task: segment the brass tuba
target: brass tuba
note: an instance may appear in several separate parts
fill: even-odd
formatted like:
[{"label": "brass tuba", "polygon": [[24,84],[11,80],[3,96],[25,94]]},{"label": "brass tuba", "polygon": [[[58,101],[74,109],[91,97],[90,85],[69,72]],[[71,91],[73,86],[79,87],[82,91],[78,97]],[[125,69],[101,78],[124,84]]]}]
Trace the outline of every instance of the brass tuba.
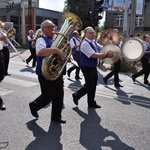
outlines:
[{"label": "brass tuba", "polygon": [[71,48],[70,44],[67,40],[67,36],[74,30],[80,30],[82,27],[82,22],[80,18],[76,15],[70,12],[64,12],[62,16],[62,18],[64,22],[59,32],[58,34],[57,32],[57,36],[51,47],[52,48],[56,47],[60,49],[64,52],[65,56],[65,58],[66,59],[62,60],[59,55],[55,54],[51,55],[47,57],[43,58],[42,65],[42,72],[45,79],[50,80],[56,80],[62,73],[66,65],[71,54]]}]

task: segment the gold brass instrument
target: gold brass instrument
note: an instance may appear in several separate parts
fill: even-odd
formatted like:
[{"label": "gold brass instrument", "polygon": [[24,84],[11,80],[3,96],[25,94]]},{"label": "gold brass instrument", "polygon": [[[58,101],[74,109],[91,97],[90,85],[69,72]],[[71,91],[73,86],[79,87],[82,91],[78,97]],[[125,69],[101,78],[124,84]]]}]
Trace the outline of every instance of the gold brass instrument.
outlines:
[{"label": "gold brass instrument", "polygon": [[[12,48],[14,51],[15,49],[15,51],[22,60],[24,63],[25,61],[21,56],[17,49],[15,47],[11,42],[7,36],[6,32],[4,30],[0,29],[0,33],[4,36],[5,36],[7,41]],[[10,36],[10,35],[9,34],[9,36]]]},{"label": "gold brass instrument", "polygon": [[113,29],[109,28],[109,29],[104,30],[101,35],[100,38],[100,44],[104,46],[101,51],[103,53],[107,53],[108,51],[112,51],[114,52],[114,56],[111,58],[106,58],[102,60],[103,62],[108,64],[112,64],[118,61],[121,55],[121,51],[119,47],[117,46],[119,43],[119,36],[117,31]]},{"label": "gold brass instrument", "polygon": [[110,50],[112,50],[114,53],[114,57],[110,58],[107,58],[103,60],[104,62],[109,64],[114,63],[122,56],[124,58],[128,61],[133,62],[141,59],[141,58],[145,53],[144,47],[142,42],[143,41],[138,38],[132,37],[134,38],[129,38],[123,42],[120,49],[118,46],[115,46],[119,44],[119,39],[118,32],[116,30],[110,29],[104,30],[100,38],[100,44],[102,44],[104,46],[102,50],[102,53],[106,53]]},{"label": "gold brass instrument", "polygon": [[35,46],[37,39],[42,35],[42,31],[43,30],[39,29],[35,32],[34,38],[31,40],[33,40],[31,44],[32,47],[35,48]]},{"label": "gold brass instrument", "polygon": [[10,29],[9,28],[6,32],[8,38],[12,40],[16,45],[20,47],[20,44],[16,41],[15,40],[12,36],[14,34],[16,34],[16,29],[14,28]]},{"label": "gold brass instrument", "polygon": [[62,60],[59,55],[55,54],[51,55],[47,57],[43,58],[42,65],[42,72],[45,79],[50,80],[56,80],[62,73],[64,69],[66,64],[67,64],[69,57],[70,59],[71,51],[71,47],[68,41],[67,40],[67,36],[74,30],[80,30],[82,27],[82,22],[80,18],[76,15],[70,12],[64,12],[62,16],[62,18],[64,22],[58,34],[51,47],[52,48],[56,47],[60,49],[64,52],[65,56],[65,58],[66,59]]}]

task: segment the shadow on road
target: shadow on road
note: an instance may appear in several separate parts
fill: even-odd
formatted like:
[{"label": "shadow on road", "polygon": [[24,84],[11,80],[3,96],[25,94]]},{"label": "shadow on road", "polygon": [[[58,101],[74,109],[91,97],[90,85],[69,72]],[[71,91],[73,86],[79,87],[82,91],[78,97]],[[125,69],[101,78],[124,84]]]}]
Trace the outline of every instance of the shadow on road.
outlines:
[{"label": "shadow on road", "polygon": [[26,68],[21,69],[20,72],[28,72],[35,73],[37,71],[33,70],[33,67],[26,66]]},{"label": "shadow on road", "polygon": [[32,121],[27,122],[27,128],[33,132],[33,135],[35,138],[26,148],[25,150],[62,150],[63,148],[61,142],[60,144],[60,139],[62,132],[61,125],[58,123],[51,122],[50,125],[49,130],[47,132],[40,127],[36,122],[36,118],[35,120],[30,120]]},{"label": "shadow on road", "polygon": [[102,150],[103,147],[108,148],[108,147],[112,149],[113,150],[135,150],[135,149],[129,146],[125,143],[123,143],[120,139],[113,131],[109,131],[109,130],[105,128],[100,125],[101,119],[98,115],[95,109],[88,109],[88,114],[85,113],[76,107],[72,109],[79,114],[84,120],[85,121],[81,122],[80,143],[88,150]]}]

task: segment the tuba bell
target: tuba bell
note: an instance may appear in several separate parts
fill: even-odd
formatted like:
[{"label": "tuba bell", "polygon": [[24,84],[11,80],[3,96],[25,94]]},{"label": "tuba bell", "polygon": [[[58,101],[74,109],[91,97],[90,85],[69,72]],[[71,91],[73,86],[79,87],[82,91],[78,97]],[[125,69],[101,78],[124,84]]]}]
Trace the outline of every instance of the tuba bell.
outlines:
[{"label": "tuba bell", "polygon": [[56,80],[62,73],[64,69],[66,64],[67,64],[69,57],[70,59],[71,52],[71,48],[70,44],[67,40],[67,36],[74,30],[80,30],[82,27],[82,22],[80,18],[76,15],[70,12],[64,12],[62,16],[62,18],[64,22],[58,34],[56,32],[57,36],[54,41],[51,47],[52,48],[56,47],[60,49],[64,52],[65,58],[64,60],[61,59],[59,55],[55,54],[51,55],[47,57],[43,58],[42,65],[42,72],[45,79],[50,80]]}]

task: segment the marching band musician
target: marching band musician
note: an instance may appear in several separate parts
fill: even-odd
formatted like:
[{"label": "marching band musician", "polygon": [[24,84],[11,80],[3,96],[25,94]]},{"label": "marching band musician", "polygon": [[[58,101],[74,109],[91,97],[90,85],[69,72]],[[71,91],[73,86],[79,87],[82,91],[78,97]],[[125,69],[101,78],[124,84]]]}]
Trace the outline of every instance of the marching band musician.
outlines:
[{"label": "marching band musician", "polygon": [[38,80],[40,84],[41,91],[41,95],[34,100],[33,102],[29,103],[30,110],[32,115],[37,118],[39,117],[38,112],[38,111],[51,102],[52,102],[52,109],[51,120],[60,123],[66,123],[66,121],[62,119],[61,112],[62,112],[63,102],[64,93],[63,84],[63,72],[57,79],[52,81],[50,80],[46,80],[43,75],[42,72],[41,68],[43,57],[49,56],[53,54],[57,54],[63,59],[64,59],[64,55],[63,51],[57,48],[51,48],[51,46],[53,42],[54,37],[55,27],[54,23],[49,20],[46,20],[41,23],[41,29],[43,33],[42,36],[37,39],[36,44],[37,63],[36,68],[36,73],[38,76]]},{"label": "marching band musician", "polygon": [[68,69],[67,72],[68,76],[70,77],[71,72],[75,69],[76,69],[75,75],[76,73],[75,78],[76,80],[81,79],[79,75],[80,70],[79,63],[80,55],[79,46],[80,44],[79,33],[76,29],[73,33],[73,37],[70,39],[70,43],[72,50],[72,56],[74,60],[78,63],[78,66],[73,65],[73,66]]},{"label": "marching band musician", "polygon": [[86,94],[87,94],[87,99],[88,107],[95,108],[101,108],[101,106],[97,105],[96,101],[95,100],[95,96],[97,81],[98,77],[97,70],[97,66],[99,63],[99,59],[103,59],[109,57],[109,58],[113,57],[113,52],[111,51],[107,52],[109,53],[103,54],[98,52],[98,46],[95,40],[96,33],[95,32],[93,28],[89,26],[90,27],[85,28],[85,37],[82,42],[80,48],[80,66],[85,79],[85,83],[79,90],[72,94],[73,98],[73,102],[77,105],[80,98]]},{"label": "marching band musician", "polygon": [[149,80],[148,82],[148,78],[150,70],[150,61],[149,63],[150,59],[150,48],[149,43],[150,39],[149,35],[144,35],[143,38],[143,43],[145,51],[145,53],[141,59],[142,66],[142,70],[141,70],[133,75],[132,74],[132,79],[134,83],[135,81],[135,79],[140,76],[144,74],[144,84],[149,85],[150,85]]},{"label": "marching band musician", "polygon": [[33,30],[29,30],[29,35],[27,37],[28,43],[28,47],[30,51],[31,55],[26,59],[27,66],[29,62],[33,59],[32,63],[32,67],[35,67],[36,65],[36,53],[35,48],[33,48],[31,44],[34,39],[34,31]]},{"label": "marching band musician", "polygon": [[5,23],[0,22],[1,34],[3,35],[0,35],[5,37],[5,40],[3,41],[1,41],[2,46],[3,46],[2,50],[1,50],[4,56],[4,61],[5,71],[5,75],[10,75],[8,72],[9,61],[10,53],[8,47],[8,42],[6,38],[7,36],[6,31],[3,30],[4,24]]},{"label": "marching band musician", "polygon": [[[5,64],[4,66],[5,59],[2,51],[3,47],[3,42],[4,42],[8,41],[6,40],[6,36],[2,36],[4,35],[1,33],[2,31],[3,33],[2,28],[4,25],[5,24],[0,21],[0,30],[1,28],[0,36],[0,82],[3,80],[6,74],[5,73]],[[6,108],[4,104],[3,100],[0,95],[0,110],[5,110]]]},{"label": "marching band musician", "polygon": [[[113,70],[110,72],[104,77],[103,78],[104,83],[107,85],[107,83],[108,79],[110,79],[113,75],[114,77],[114,84],[115,88],[119,88],[124,86],[120,85],[119,80],[119,75],[121,64],[121,59],[118,60],[118,61],[113,64]],[[116,29],[112,29],[117,32],[119,31]],[[119,44],[114,44],[117,45],[119,48]]]}]

